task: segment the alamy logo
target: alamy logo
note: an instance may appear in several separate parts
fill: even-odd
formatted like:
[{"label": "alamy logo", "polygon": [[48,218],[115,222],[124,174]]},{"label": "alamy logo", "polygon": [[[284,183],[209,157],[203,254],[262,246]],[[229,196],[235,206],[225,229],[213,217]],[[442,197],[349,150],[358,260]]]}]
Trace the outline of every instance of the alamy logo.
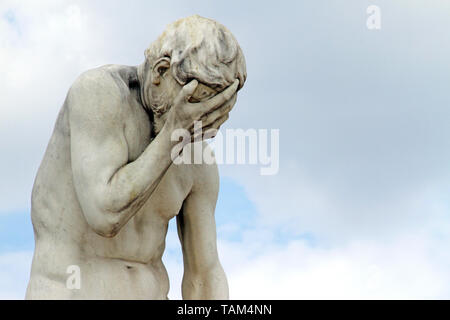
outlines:
[{"label": "alamy logo", "polygon": [[81,271],[79,266],[75,265],[71,265],[67,267],[66,272],[66,273],[71,275],[66,279],[66,285],[67,289],[72,290],[79,290],[81,287]]},{"label": "alamy logo", "polygon": [[[194,135],[193,144],[188,147],[188,145],[192,140],[190,132],[184,129],[179,129],[172,131],[171,140],[180,142],[172,149],[171,157],[174,164],[212,164],[215,162],[218,164],[241,164],[260,165],[260,175],[274,175],[278,173],[279,169],[279,129],[260,129],[227,129],[224,136],[219,130],[211,129],[202,132],[202,122],[197,120],[194,124]],[[210,145],[214,153],[207,149],[203,149],[202,142],[203,139],[208,139],[215,138]]]},{"label": "alamy logo", "polygon": [[366,25],[369,30],[380,30],[381,28],[381,10],[379,6],[374,5],[370,5],[365,12],[369,15],[366,22]]}]

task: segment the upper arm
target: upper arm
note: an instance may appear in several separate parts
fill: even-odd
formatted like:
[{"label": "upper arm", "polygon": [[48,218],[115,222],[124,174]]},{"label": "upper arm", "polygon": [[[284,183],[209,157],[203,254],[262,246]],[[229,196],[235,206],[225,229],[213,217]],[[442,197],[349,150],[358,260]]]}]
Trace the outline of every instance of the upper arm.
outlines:
[{"label": "upper arm", "polygon": [[179,236],[182,244],[185,271],[196,274],[211,270],[219,265],[216,241],[216,229],[214,213],[219,189],[219,177],[216,165],[210,165],[202,164],[200,170],[196,169],[196,180],[191,192],[184,202],[182,213],[177,218]]},{"label": "upper arm", "polygon": [[94,229],[101,229],[104,218],[101,213],[108,208],[108,183],[115,172],[127,163],[128,157],[128,149],[123,130],[123,119],[120,108],[121,97],[118,91],[105,72],[97,71],[91,71],[81,76],[70,89],[68,96],[68,101],[71,142],[71,155],[74,186],[83,212],[88,222]]}]

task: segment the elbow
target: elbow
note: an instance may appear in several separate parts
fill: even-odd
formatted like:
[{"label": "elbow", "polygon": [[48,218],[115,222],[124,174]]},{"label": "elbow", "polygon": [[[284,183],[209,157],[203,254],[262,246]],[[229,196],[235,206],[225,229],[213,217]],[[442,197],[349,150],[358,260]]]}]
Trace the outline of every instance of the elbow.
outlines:
[{"label": "elbow", "polygon": [[80,199],[80,208],[84,216],[86,222],[90,229],[100,236],[107,238],[111,238],[115,237],[123,226],[125,221],[127,212],[121,208],[121,201],[119,201],[118,197],[113,197],[104,189],[98,188],[91,191],[88,198],[85,193],[83,198]]},{"label": "elbow", "polygon": [[119,232],[121,228],[121,225],[117,215],[109,212],[99,212],[93,216],[95,217],[90,216],[86,216],[87,223],[94,232],[100,236],[107,238],[112,238],[116,236]]},{"label": "elbow", "polygon": [[96,228],[92,227],[93,231],[99,235],[106,238],[113,238],[117,235],[119,231],[118,229],[113,227],[114,226],[110,226],[106,227]]},{"label": "elbow", "polygon": [[90,215],[90,220],[87,216],[88,223],[95,233],[103,237],[108,238],[112,238],[116,236],[120,231],[124,224],[125,211],[129,208],[129,205],[122,207],[121,202],[116,200],[114,201],[103,201],[102,203],[98,203],[95,207],[94,214]]}]

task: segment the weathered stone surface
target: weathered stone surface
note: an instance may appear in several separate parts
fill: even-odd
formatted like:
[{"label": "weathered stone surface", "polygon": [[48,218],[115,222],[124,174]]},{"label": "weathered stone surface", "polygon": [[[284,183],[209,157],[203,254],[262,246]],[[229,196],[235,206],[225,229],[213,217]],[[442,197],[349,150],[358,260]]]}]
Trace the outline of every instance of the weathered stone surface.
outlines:
[{"label": "weathered stone surface", "polygon": [[183,298],[194,299],[228,298],[228,289],[226,277],[218,259],[214,215],[214,210],[218,192],[219,178],[216,165],[200,164],[173,164],[171,154],[178,141],[172,141],[171,134],[177,129],[186,129],[192,134],[194,120],[202,120],[203,129],[220,127],[236,102],[237,90],[242,87],[246,79],[245,60],[238,43],[226,28],[214,21],[197,16],[191,16],[169,25],[164,33],[146,50],[144,63],[138,67],[109,65],[85,72],[74,82],[61,109],[51,138],[35,181],[32,196],[32,220],[34,225],[36,246],[27,294],[27,299],[166,299],[169,287],[168,275],[162,262],[166,234],[169,220],[176,217],[183,250],[185,266],[182,291]]}]

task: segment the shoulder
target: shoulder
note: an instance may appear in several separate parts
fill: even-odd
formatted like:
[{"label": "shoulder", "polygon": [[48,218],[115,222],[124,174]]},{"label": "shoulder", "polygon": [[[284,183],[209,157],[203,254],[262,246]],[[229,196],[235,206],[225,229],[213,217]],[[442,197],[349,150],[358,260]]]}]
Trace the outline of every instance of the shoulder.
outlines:
[{"label": "shoulder", "polygon": [[107,65],[86,71],[80,75],[78,77],[74,82],[69,90],[69,98],[106,98],[106,95],[111,96],[116,98],[120,98],[128,93],[126,89],[128,88],[121,77],[121,66],[111,65]]},{"label": "shoulder", "polygon": [[120,87],[112,69],[112,65],[106,65],[101,67],[89,70],[81,74],[74,82],[68,92],[66,102],[69,109],[69,113],[74,116],[79,115],[92,116],[96,115],[101,117],[108,116],[117,117],[120,113],[120,105],[126,98],[123,91]]}]

